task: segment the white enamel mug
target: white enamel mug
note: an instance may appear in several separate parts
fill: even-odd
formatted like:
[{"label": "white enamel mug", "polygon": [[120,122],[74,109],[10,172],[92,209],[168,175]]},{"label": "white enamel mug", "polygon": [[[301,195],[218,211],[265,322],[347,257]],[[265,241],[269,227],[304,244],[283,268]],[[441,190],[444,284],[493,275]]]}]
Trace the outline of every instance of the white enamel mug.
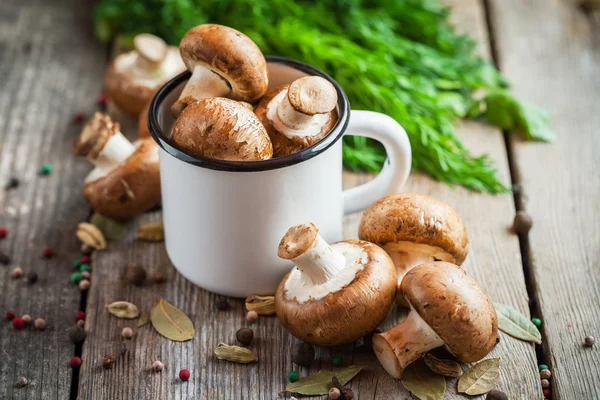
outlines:
[{"label": "white enamel mug", "polygon": [[[295,154],[265,161],[239,162],[216,160],[195,156],[175,146],[169,138],[174,121],[169,106],[177,99],[190,75],[186,71],[163,86],[152,101],[148,118],[150,132],[159,146],[163,213],[167,253],[178,271],[191,282],[210,291],[229,296],[244,297],[253,294],[273,294],[281,278],[293,265],[277,256],[278,243],[288,229],[295,224],[312,222],[319,228],[321,236],[330,243],[341,240],[343,215],[361,210],[383,195],[399,191],[409,175],[411,163],[411,147],[405,131],[394,119],[380,113],[365,111],[350,111],[346,95],[333,79],[315,68],[293,60],[277,57],[267,57],[270,89],[307,75],[319,75],[331,81],[338,93],[338,122],[329,135],[320,142]],[[347,134],[366,136],[382,143],[388,155],[384,168],[372,181],[346,191],[342,190],[342,137]]]}]

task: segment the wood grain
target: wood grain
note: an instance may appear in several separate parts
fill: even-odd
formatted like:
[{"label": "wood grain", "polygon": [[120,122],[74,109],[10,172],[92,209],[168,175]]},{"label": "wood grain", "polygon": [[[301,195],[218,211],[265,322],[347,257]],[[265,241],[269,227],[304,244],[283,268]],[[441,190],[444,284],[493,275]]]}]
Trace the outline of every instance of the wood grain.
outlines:
[{"label": "wood grain", "polygon": [[[89,168],[86,162],[70,157],[72,140],[80,128],[71,122],[75,111],[91,112],[101,85],[98,77],[102,73],[104,57],[102,48],[94,42],[88,23],[90,8],[89,2],[74,0],[45,1],[41,0],[17,1],[0,1],[0,186],[0,225],[8,228],[9,235],[0,241],[0,249],[12,256],[13,262],[8,266],[0,265],[0,310],[14,309],[18,316],[27,313],[34,318],[44,317],[49,325],[45,331],[36,331],[30,327],[17,331],[3,317],[0,326],[0,399],[69,399],[72,371],[67,365],[75,349],[65,333],[66,328],[73,324],[80,305],[81,294],[77,288],[68,284],[72,261],[79,256],[79,244],[74,235],[74,228],[78,222],[85,219],[89,210],[81,194],[81,183]],[[40,278],[34,285],[27,285],[24,279],[16,280],[10,278],[10,270],[17,264],[22,266],[25,272],[36,272]],[[42,163],[51,163],[55,170],[49,177],[37,174]],[[5,183],[13,176],[21,181],[20,187],[8,191],[4,190]],[[49,260],[42,259],[42,249],[47,246],[53,248],[56,256]],[[31,383],[25,388],[16,388],[15,384],[22,375]]]},{"label": "wood grain", "polygon": [[597,39],[600,32],[597,20],[591,19],[573,2],[550,0],[504,0],[490,2],[493,31],[496,39],[499,65],[513,84],[513,91],[522,98],[535,102],[549,111],[558,139],[553,145],[523,142],[517,134],[511,135],[515,164],[523,195],[522,206],[532,217],[534,225],[528,236],[531,269],[537,289],[553,379],[554,399],[583,399],[600,398],[600,354],[598,349],[585,348],[581,344],[587,335],[598,335],[600,328],[598,301],[600,297],[600,182],[600,139],[598,135],[600,94],[598,79],[600,75],[600,50]]}]

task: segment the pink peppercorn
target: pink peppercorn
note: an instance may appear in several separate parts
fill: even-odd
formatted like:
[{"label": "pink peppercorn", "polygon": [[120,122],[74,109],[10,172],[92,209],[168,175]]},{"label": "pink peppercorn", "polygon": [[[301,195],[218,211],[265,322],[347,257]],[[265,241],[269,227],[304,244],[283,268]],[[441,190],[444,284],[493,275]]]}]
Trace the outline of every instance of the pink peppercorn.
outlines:
[{"label": "pink peppercorn", "polygon": [[91,260],[91,258],[87,255],[83,255],[80,260],[81,260],[81,262],[85,264],[89,264]]},{"label": "pink peppercorn", "polygon": [[43,257],[47,258],[51,258],[53,255],[53,250],[51,248],[47,247],[48,248],[44,248],[42,252]]},{"label": "pink peppercorn", "polygon": [[100,93],[98,97],[98,104],[101,105],[105,105],[107,101],[107,97],[104,93]]},{"label": "pink peppercorn", "polygon": [[22,329],[25,325],[25,324],[24,320],[20,317],[16,317],[12,319],[12,325],[14,329]]},{"label": "pink peppercorn", "polygon": [[5,227],[1,226],[3,227],[0,227],[0,239],[5,238],[7,236],[8,232],[8,231]]},{"label": "pink peppercorn", "polygon": [[91,277],[91,273],[87,271],[83,271],[82,273],[81,271],[81,275],[84,280],[89,280]]},{"label": "pink peppercorn", "polygon": [[544,389],[543,392],[544,397],[548,399],[552,399],[552,394],[551,390],[547,389]]},{"label": "pink peppercorn", "polygon": [[15,312],[11,310],[10,310],[5,313],[5,318],[10,321],[12,321],[16,316]]},{"label": "pink peppercorn", "polygon": [[78,112],[73,115],[73,121],[78,123],[83,121],[85,118],[85,114],[82,112]]},{"label": "pink peppercorn", "polygon": [[82,363],[82,361],[80,357],[75,357],[77,356],[73,357],[72,357],[69,363],[69,365],[71,368],[75,368],[79,367]]},{"label": "pink peppercorn", "polygon": [[179,373],[179,378],[183,381],[188,381],[190,377],[190,371],[186,369],[182,369]]},{"label": "pink peppercorn", "polygon": [[90,285],[90,281],[86,279],[82,279],[79,283],[78,286],[81,291],[86,291],[89,289]]},{"label": "pink peppercorn", "polygon": [[76,317],[76,321],[83,320],[85,319],[85,312],[83,311],[79,311],[78,313],[77,311]]}]

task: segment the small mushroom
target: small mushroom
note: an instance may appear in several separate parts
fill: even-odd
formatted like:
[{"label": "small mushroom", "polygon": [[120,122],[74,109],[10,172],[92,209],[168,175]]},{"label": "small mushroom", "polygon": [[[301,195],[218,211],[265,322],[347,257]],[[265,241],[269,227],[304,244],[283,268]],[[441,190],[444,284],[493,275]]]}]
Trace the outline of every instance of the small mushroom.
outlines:
[{"label": "small mushroom", "polygon": [[147,122],[149,111],[150,104],[153,96],[154,96],[155,92],[153,92],[149,100],[145,104],[143,108],[138,117],[138,138],[150,138],[151,134],[149,130]]},{"label": "small mushroom", "polygon": [[188,105],[201,99],[213,97],[225,97],[250,103],[254,103],[264,95],[268,85],[267,66],[265,58],[256,44],[248,37],[235,29],[215,24],[203,24],[190,29],[181,40],[179,48],[183,61],[192,74],[179,98],[171,107],[172,114],[177,118]]},{"label": "small mushroom", "polygon": [[172,131],[172,141],[181,148],[195,155],[221,160],[244,161],[266,160],[272,158],[272,145],[264,128],[253,112],[237,101],[218,97],[204,99],[190,105],[185,109],[176,121]]},{"label": "small mushroom", "polygon": [[361,240],[365,240],[379,245],[390,255],[397,269],[398,281],[397,302],[406,306],[400,287],[404,275],[412,268],[423,263],[433,261],[446,261],[460,266],[464,261],[468,251],[468,237],[466,228],[459,214],[448,204],[430,196],[413,193],[403,193],[384,196],[371,205],[364,213],[360,222],[358,235]]},{"label": "small mushroom", "polygon": [[272,141],[274,150],[274,156],[279,157],[295,153],[316,143],[328,135],[337,122],[337,113],[335,109],[337,102],[337,93],[333,85],[326,79],[316,76],[306,76],[295,81],[290,85],[285,85],[275,89],[266,95],[257,106],[255,112],[265,127]]},{"label": "small mushroom", "polygon": [[275,297],[275,307],[277,316],[280,322],[291,334],[304,341],[315,345],[330,346],[342,345],[357,340],[375,329],[388,314],[394,302],[397,278],[393,264],[388,255],[379,247],[369,242],[354,240],[342,241],[329,245],[319,234],[314,224],[307,223],[290,228],[279,244],[278,253],[279,257],[293,261],[296,265],[283,279],[277,289]]},{"label": "small mushroom", "polygon": [[132,143],[120,132],[120,125],[112,120],[108,115],[96,112],[86,124],[74,144],[74,155],[86,156],[95,167],[84,180],[84,195],[90,206],[102,215],[120,220],[132,217],[158,204],[160,200],[160,184],[158,154],[158,147],[152,139],[142,139]]},{"label": "small mushroom", "polygon": [[138,115],[152,96],[154,91],[167,81],[185,70],[185,66],[182,61],[177,47],[168,45],[160,38],[150,34],[140,34],[134,37],[134,50],[117,56],[109,65],[105,74],[104,83],[108,96],[122,109],[129,114]]},{"label": "small mushroom", "polygon": [[415,267],[406,274],[402,282],[402,291],[411,309],[406,319],[389,330],[373,336],[373,347],[378,360],[387,372],[395,378],[401,378],[405,368],[430,350],[445,345],[452,354],[461,362],[475,362],[486,356],[494,347],[498,331],[498,322],[495,310],[488,296],[465,270],[447,262],[431,262]]}]

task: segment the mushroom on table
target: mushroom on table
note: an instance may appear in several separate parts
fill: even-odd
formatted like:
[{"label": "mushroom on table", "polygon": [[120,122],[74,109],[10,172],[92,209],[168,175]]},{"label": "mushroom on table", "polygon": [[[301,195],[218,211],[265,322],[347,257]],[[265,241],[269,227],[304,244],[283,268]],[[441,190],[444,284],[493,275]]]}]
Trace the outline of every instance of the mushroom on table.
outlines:
[{"label": "mushroom on table", "polygon": [[460,215],[449,205],[443,201],[427,195],[412,193],[402,193],[384,196],[371,205],[364,213],[360,222],[358,235],[361,240],[365,240],[379,245],[390,255],[397,269],[398,283],[397,302],[406,306],[400,287],[404,275],[414,267],[420,264],[436,260],[450,262],[456,265],[462,265],[468,253],[468,236],[466,228]]},{"label": "mushroom on table", "polygon": [[291,84],[279,87],[266,94],[256,108],[255,112],[265,127],[272,141],[275,157],[285,156],[299,151],[316,143],[328,135],[337,122],[337,113],[335,109],[337,102],[337,93],[335,87],[326,79],[316,76],[309,76],[298,79]]},{"label": "mushroom on table", "polygon": [[161,198],[158,156],[158,147],[152,139],[140,139],[132,144],[120,131],[120,125],[112,120],[108,115],[96,112],[86,124],[74,144],[74,154],[86,157],[95,167],[84,180],[84,196],[93,209],[105,216],[118,219],[126,219],[134,216],[153,207],[159,203]]},{"label": "mushroom on table", "polygon": [[373,349],[380,363],[389,374],[395,378],[401,378],[405,368],[430,350],[445,345],[452,354],[461,362],[475,362],[486,356],[495,345],[498,331],[498,322],[495,310],[488,296],[465,270],[447,262],[430,262],[415,267],[406,274],[402,282],[402,291],[411,309],[406,319],[389,330],[373,336]]},{"label": "mushroom on table", "polygon": [[372,332],[388,314],[394,302],[396,286],[396,274],[392,261],[382,249],[371,243],[355,240],[342,241],[329,245],[319,234],[315,224],[307,223],[290,228],[279,244],[278,253],[279,257],[293,261],[296,265],[284,278],[278,286],[275,297],[275,307],[277,316],[282,325],[293,335],[308,343],[326,346],[334,346],[352,342]]},{"label": "mushroom on table", "polygon": [[177,47],[168,45],[160,38],[150,34],[140,34],[134,37],[134,50],[117,56],[109,65],[105,74],[104,83],[108,96],[122,109],[129,114],[138,115],[152,96],[156,89],[175,76],[185,70],[185,66],[182,61]]},{"label": "mushroom on table", "polygon": [[248,37],[235,29],[215,24],[203,24],[190,29],[181,40],[179,48],[183,61],[192,74],[179,98],[171,107],[172,114],[177,118],[188,105],[201,99],[213,97],[225,97],[250,103],[258,101],[265,93],[268,87],[267,64],[264,56],[256,44]]}]

